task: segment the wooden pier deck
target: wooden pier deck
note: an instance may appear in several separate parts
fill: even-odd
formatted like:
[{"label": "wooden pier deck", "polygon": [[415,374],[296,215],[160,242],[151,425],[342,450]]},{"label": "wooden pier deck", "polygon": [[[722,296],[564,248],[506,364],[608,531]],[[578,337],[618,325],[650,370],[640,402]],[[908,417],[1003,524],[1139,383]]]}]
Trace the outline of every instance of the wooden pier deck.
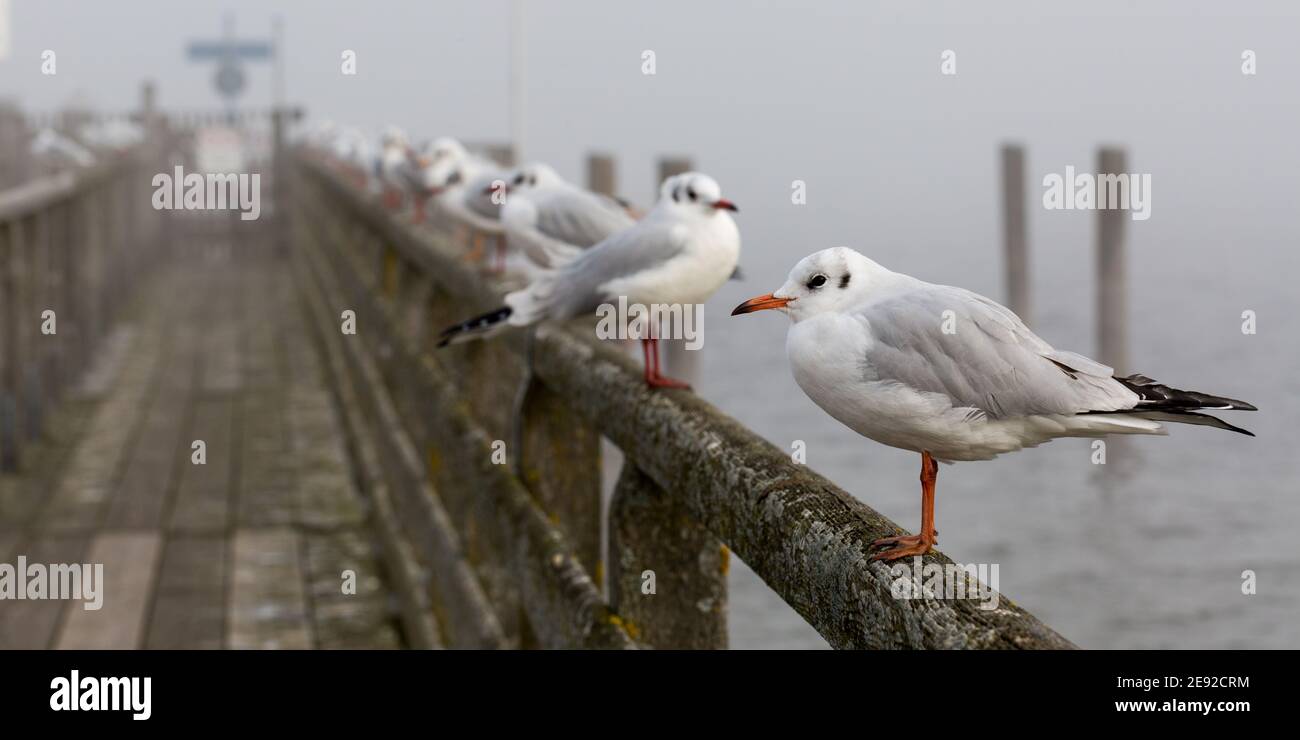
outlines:
[{"label": "wooden pier deck", "polygon": [[[0,648],[387,648],[404,646],[362,501],[350,470],[343,431],[286,262],[264,251],[228,245],[175,258],[142,285],[95,361],[48,422],[45,437],[28,452],[23,474],[0,475],[0,562],[13,562],[20,552],[32,563],[104,563],[106,600],[99,611],[85,611],[79,601],[13,601],[0,608]],[[206,464],[194,464],[192,444],[200,439],[206,447]],[[355,573],[355,593],[344,593],[344,571]]]}]

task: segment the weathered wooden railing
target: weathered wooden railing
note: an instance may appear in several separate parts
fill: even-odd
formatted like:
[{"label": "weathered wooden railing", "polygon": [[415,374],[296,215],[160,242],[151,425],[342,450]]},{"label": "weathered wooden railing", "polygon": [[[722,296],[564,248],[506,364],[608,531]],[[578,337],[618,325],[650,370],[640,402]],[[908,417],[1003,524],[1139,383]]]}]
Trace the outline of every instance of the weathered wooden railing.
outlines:
[{"label": "weathered wooden railing", "polygon": [[142,147],[102,162],[93,168],[51,176],[0,193],[0,470],[7,471],[17,468],[22,447],[40,433],[43,420],[51,405],[83,369],[126,298],[134,278],[152,258],[158,246],[158,219],[150,204],[150,179]]},{"label": "weathered wooden railing", "polygon": [[[499,305],[500,292],[462,261],[446,236],[407,224],[349,185],[322,161],[304,152],[293,158],[293,251],[298,273],[344,403],[382,530],[392,535],[387,560],[399,580],[418,586],[402,607],[414,643],[477,647],[618,647],[711,648],[726,647],[726,575],[730,547],[836,648],[1067,648],[1070,643],[1006,599],[989,612],[970,599],[896,599],[890,594],[894,578],[886,564],[868,562],[866,547],[875,538],[900,533],[896,525],[690,393],[647,391],[632,360],[596,340],[590,322],[541,325],[534,331],[433,351],[437,331],[445,325]],[[608,515],[608,558],[601,556],[600,435],[619,445],[626,459]],[[642,594],[643,572],[655,571],[655,594]],[[950,563],[936,552],[926,562]]]}]

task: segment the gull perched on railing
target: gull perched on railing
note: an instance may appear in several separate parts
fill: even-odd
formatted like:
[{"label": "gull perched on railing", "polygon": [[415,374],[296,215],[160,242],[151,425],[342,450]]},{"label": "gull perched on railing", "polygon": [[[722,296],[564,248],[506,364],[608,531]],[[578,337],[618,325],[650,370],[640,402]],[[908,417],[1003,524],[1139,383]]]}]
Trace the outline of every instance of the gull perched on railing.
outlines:
[{"label": "gull perched on railing", "polygon": [[[684,173],[664,180],[658,202],[643,219],[586,250],[572,260],[544,273],[526,288],[507,294],[504,307],[443,330],[439,346],[488,336],[507,327],[525,327],[547,319],[563,320],[593,313],[603,304],[612,304],[624,298],[629,305],[684,307],[705,302],[735,271],[740,251],[740,234],[730,212],[738,209],[722,196],[718,183],[702,173]],[[652,387],[685,388],[689,385],[660,374],[657,331],[652,321],[642,341],[645,366],[645,382]]]},{"label": "gull perched on railing", "polygon": [[922,520],[920,534],[880,539],[871,545],[886,549],[871,558],[889,560],[928,553],[936,541],[933,511],[938,462],[983,460],[1062,437],[1100,437],[1112,434],[1167,434],[1161,422],[1196,424],[1251,435],[1201,410],[1256,410],[1250,403],[1166,386],[1139,374],[1117,378],[1111,368],[1080,355],[1055,349],[1030,331],[1013,312],[989,299],[961,288],[932,284],[886,269],[852,249],[842,247],[817,252],[799,261],[780,290],[741,303],[732,315],[776,308],[793,319],[785,347],[796,382],[819,407],[854,431],[883,444],[922,453]]},{"label": "gull perched on railing", "polygon": [[[447,136],[434,141],[426,152],[431,162],[425,170],[423,182],[439,208],[457,224],[472,231],[473,241],[470,257],[477,258],[483,251],[482,238],[490,236],[500,239],[503,235],[499,212],[503,199],[494,194],[493,184],[508,179],[508,174],[496,163],[468,151],[460,142]],[[498,262],[503,259],[503,250],[497,249]]]},{"label": "gull perched on railing", "polygon": [[394,126],[388,126],[381,137],[381,148],[373,164],[374,181],[382,193],[384,203],[391,211],[400,208],[406,183],[403,170],[407,167],[412,154],[406,134],[400,129]]},{"label": "gull perched on railing", "polygon": [[91,167],[97,159],[90,150],[78,142],[47,127],[40,130],[33,139],[30,148],[32,154],[49,164],[56,167],[70,165],[78,167]]},{"label": "gull perched on railing", "polygon": [[622,203],[613,198],[595,193],[567,182],[549,165],[537,163],[522,168],[507,182],[499,186],[506,195],[500,218],[510,247],[519,249],[539,267],[554,268],[575,258],[584,250],[633,225],[635,221]]},{"label": "gull perched on railing", "polygon": [[344,171],[358,188],[365,188],[369,169],[373,161],[373,156],[370,142],[360,130],[350,127],[338,129],[329,144],[329,151],[338,167]]}]

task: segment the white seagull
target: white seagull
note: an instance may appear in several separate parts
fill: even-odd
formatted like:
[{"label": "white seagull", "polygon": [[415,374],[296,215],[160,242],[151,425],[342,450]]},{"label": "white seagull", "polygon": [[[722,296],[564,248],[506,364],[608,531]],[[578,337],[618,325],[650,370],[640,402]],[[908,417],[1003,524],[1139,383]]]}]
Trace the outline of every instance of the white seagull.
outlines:
[{"label": "white seagull", "polygon": [[553,268],[571,260],[588,248],[633,225],[635,221],[620,202],[612,198],[589,191],[566,181],[551,167],[538,163],[521,168],[503,187],[507,196],[500,212],[500,218],[511,248],[518,248],[540,267]]},{"label": "white seagull", "polygon": [[[702,173],[686,173],[667,178],[661,186],[659,201],[643,219],[583,252],[571,261],[543,274],[526,288],[506,295],[504,307],[444,330],[439,346],[488,335],[507,327],[525,327],[546,319],[562,320],[593,313],[600,305],[616,303],[621,296],[630,305],[685,305],[702,303],[733,274],[740,254],[740,233],[729,212],[738,208],[722,196],[718,183]],[[687,384],[660,374],[656,332],[651,325],[649,336],[642,338],[646,383],[652,387],[687,388]]]},{"label": "white seagull", "polygon": [[[434,141],[425,152],[431,163],[425,168],[424,182],[439,208],[457,223],[471,229],[474,239],[471,256],[478,256],[482,251],[481,237],[490,236],[502,241],[503,233],[499,211],[504,198],[496,193],[496,185],[506,181],[510,175],[494,162],[469,152],[460,142],[447,136]],[[498,257],[503,259],[502,250],[498,248]]]},{"label": "white seagull", "polygon": [[30,150],[32,154],[45,160],[52,166],[59,167],[67,165],[85,168],[93,165],[97,159],[90,150],[70,137],[63,135],[47,127],[40,130],[31,143]]},{"label": "white seagull", "polygon": [[960,288],[932,284],[887,269],[852,249],[842,247],[819,251],[799,261],[780,290],[741,303],[732,315],[776,308],[794,321],[787,335],[787,353],[796,382],[819,407],[857,433],[884,444],[922,453],[922,521],[919,535],[878,539],[872,546],[886,549],[871,558],[889,560],[928,553],[936,541],[933,508],[938,462],[983,460],[1062,437],[1099,437],[1111,434],[1167,434],[1161,422],[1199,424],[1251,435],[1246,431],[1197,410],[1257,410],[1247,402],[1167,387],[1141,375],[1115,378],[1113,369],[1075,353],[1057,350],[1031,332],[1012,311],[985,297]]},{"label": "white seagull", "polygon": [[404,172],[412,155],[406,134],[400,129],[394,126],[388,126],[384,132],[381,141],[381,149],[373,164],[375,181],[382,191],[384,204],[391,210],[395,210],[401,206],[402,196],[406,183]]}]

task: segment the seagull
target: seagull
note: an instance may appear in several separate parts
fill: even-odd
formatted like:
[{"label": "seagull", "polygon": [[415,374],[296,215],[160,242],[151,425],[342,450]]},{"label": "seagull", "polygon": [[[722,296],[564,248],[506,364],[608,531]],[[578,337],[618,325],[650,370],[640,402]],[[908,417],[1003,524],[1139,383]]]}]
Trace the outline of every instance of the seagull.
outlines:
[{"label": "seagull", "polygon": [[333,140],[331,147],[332,154],[338,165],[353,181],[360,188],[364,188],[367,176],[366,171],[371,166],[372,158],[370,144],[365,135],[356,129],[348,127],[340,130]]},{"label": "seagull", "polygon": [[[740,253],[740,233],[730,213],[739,209],[723,196],[717,182],[705,174],[690,172],[667,178],[660,187],[660,198],[652,210],[640,221],[582,252],[579,256],[540,277],[524,289],[508,294],[501,308],[444,330],[438,346],[489,336],[507,327],[525,327],[546,319],[563,320],[595,312],[599,306],[626,298],[626,303],[644,306],[701,304],[732,276]],[[650,387],[689,388],[687,384],[660,374],[657,337],[652,325],[649,337],[642,338],[646,382]]]},{"label": "seagull", "polygon": [[583,189],[566,181],[550,166],[538,163],[523,168],[499,188],[507,195],[500,212],[500,218],[511,247],[517,247],[541,268],[552,268],[574,259],[586,249],[633,225],[635,221],[618,200]]},{"label": "seagull", "polygon": [[87,148],[70,137],[62,135],[51,128],[47,127],[40,130],[31,143],[30,150],[33,155],[44,159],[54,167],[68,165],[83,168],[92,166],[96,160],[95,155]]},{"label": "seagull", "polygon": [[376,184],[381,188],[385,205],[391,210],[395,210],[401,206],[402,194],[405,183],[403,172],[412,154],[406,135],[402,130],[394,126],[390,126],[384,131],[381,141],[381,149],[373,164]]},{"label": "seagull", "polygon": [[1012,311],[985,297],[960,288],[928,283],[887,269],[851,248],[839,247],[816,252],[797,263],[780,289],[739,304],[731,315],[776,308],[791,318],[786,347],[794,378],[803,391],[828,414],[860,434],[883,444],[921,453],[922,513],[920,534],[875,540],[873,560],[891,560],[928,553],[936,541],[933,506],[938,462],[985,460],[1062,437],[1100,437],[1111,434],[1168,434],[1161,422],[1198,424],[1254,436],[1201,410],[1257,410],[1247,402],[1168,387],[1142,375],[1116,377],[1112,368],[1072,352],[1057,350],[1030,331]]},{"label": "seagull", "polygon": [[[492,161],[471,153],[457,140],[444,136],[432,143],[427,153],[431,162],[425,173],[425,185],[439,207],[457,223],[472,230],[473,244],[469,257],[474,258],[483,252],[482,236],[493,236],[499,240],[504,236],[499,217],[499,211],[503,198],[495,193],[498,182],[504,183],[510,175]],[[498,258],[502,257],[501,251],[498,247]]]}]

